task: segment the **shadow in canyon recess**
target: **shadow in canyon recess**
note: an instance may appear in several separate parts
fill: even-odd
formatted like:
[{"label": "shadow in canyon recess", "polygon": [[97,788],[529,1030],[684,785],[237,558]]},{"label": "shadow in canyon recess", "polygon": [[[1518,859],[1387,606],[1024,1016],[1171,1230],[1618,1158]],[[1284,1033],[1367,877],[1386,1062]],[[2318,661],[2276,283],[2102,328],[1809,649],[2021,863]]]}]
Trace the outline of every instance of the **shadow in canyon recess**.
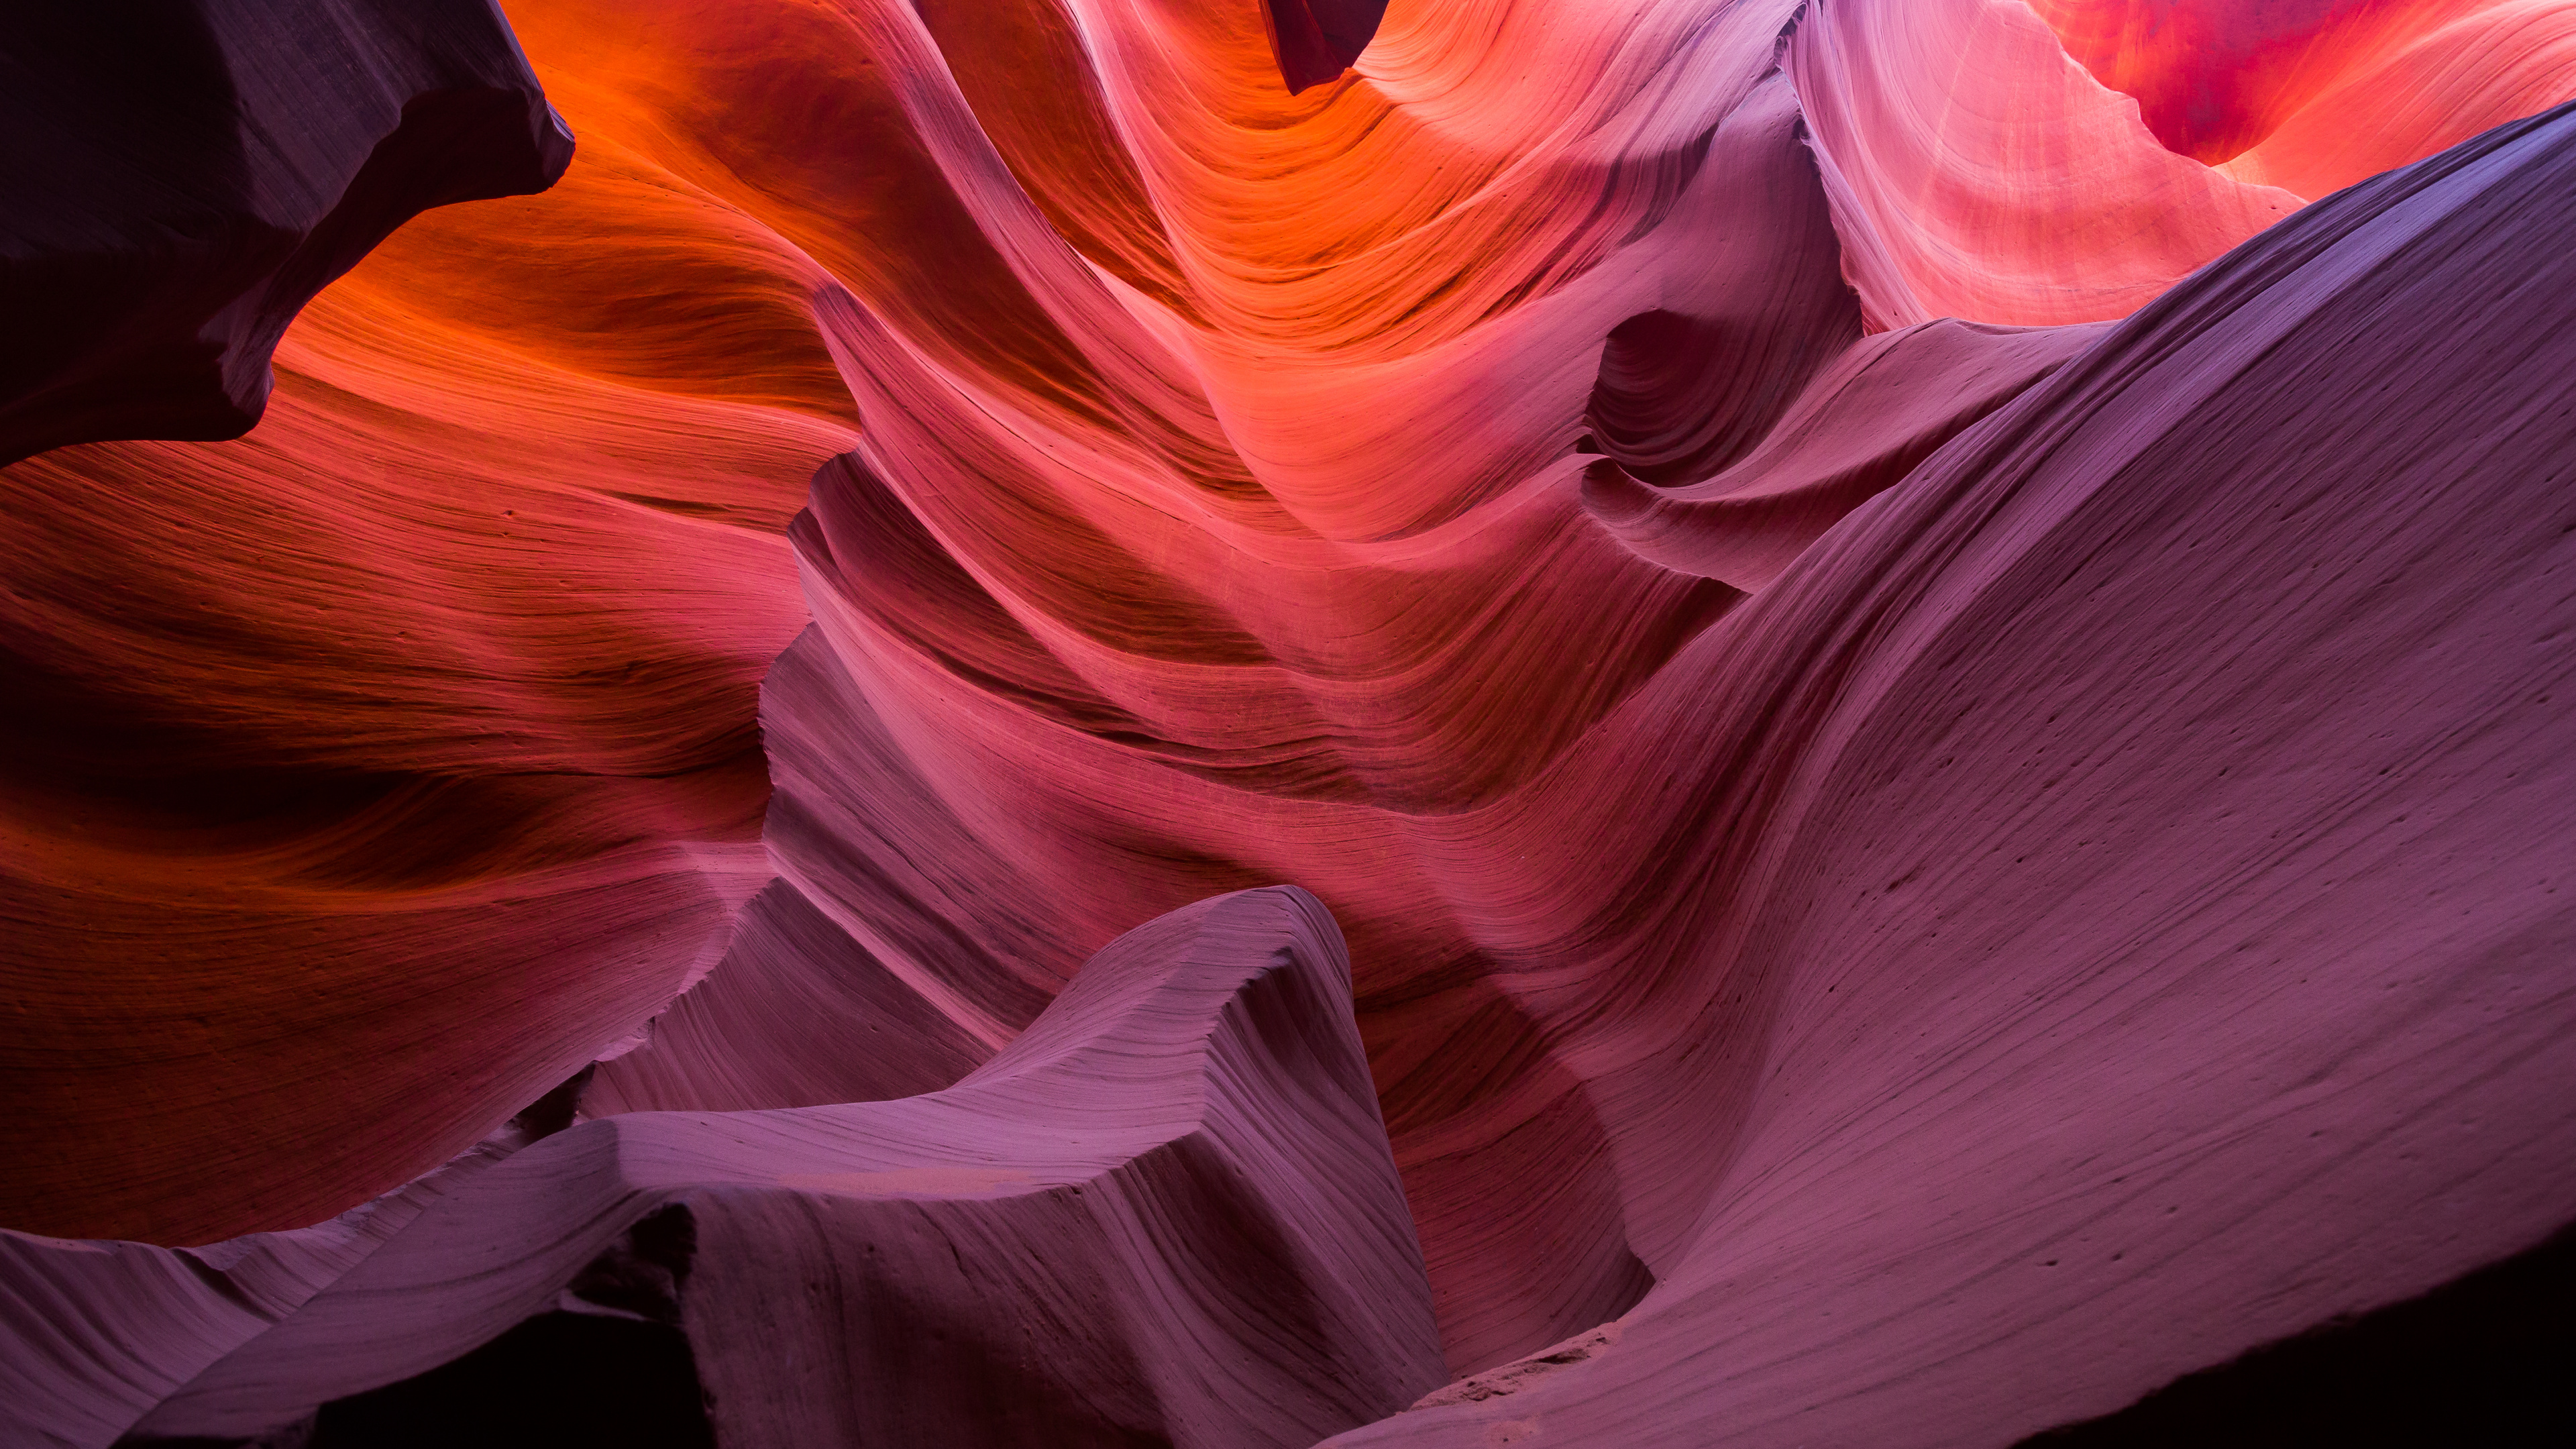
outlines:
[{"label": "shadow in canyon recess", "polygon": [[[2576,1227],[2539,1246],[2417,1298],[2320,1327],[2179,1380],[2124,1410],[2025,1438],[2017,1449],[2144,1449],[2165,1445],[2252,1446],[2300,1442],[2542,1444],[2576,1440],[2576,1398],[2565,1389],[2576,1348]],[[422,1375],[323,1406],[304,1449],[418,1449],[470,1441],[503,1449],[556,1445],[588,1438],[646,1449],[708,1449],[714,1442],[687,1339],[670,1326],[560,1311],[533,1318],[465,1356]]]},{"label": "shadow in canyon recess", "polygon": [[2324,1325],[2174,1381],[2122,1411],[2026,1437],[2017,1449],[2147,1449],[2190,1444],[2215,1449],[2293,1444],[2539,1445],[2576,1443],[2576,1226],[2571,1226],[2534,1248],[2409,1300]]},{"label": "shadow in canyon recess", "polygon": [[[1445,1378],[1429,1287],[1353,1019],[1347,948],[1319,901],[1292,887],[1217,896],[1152,921],[1105,947],[1012,1045],[952,1088],[902,1100],[756,1112],[645,1112],[580,1123],[443,1179],[415,1220],[301,1298],[194,1341],[168,1325],[212,1323],[280,1286],[269,1259],[294,1233],[192,1251],[7,1238],[15,1280],[113,1307],[74,1336],[73,1357],[122,1366],[0,1420],[54,1443],[99,1442],[121,1422],[123,1444],[309,1446],[600,1442],[659,1446],[887,1443],[1294,1449],[1400,1409]],[[536,1132],[565,1115],[553,1101],[521,1117]]]}]

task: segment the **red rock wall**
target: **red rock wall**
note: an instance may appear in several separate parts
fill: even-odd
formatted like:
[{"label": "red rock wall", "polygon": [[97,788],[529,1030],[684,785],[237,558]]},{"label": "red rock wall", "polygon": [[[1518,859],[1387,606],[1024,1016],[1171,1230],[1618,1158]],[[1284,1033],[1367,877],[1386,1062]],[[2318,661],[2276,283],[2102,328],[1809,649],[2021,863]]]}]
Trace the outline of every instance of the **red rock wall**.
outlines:
[{"label": "red rock wall", "polygon": [[[510,18],[582,149],[551,193],[431,212],[321,297],[283,341],[269,420],[244,443],[63,447],[11,467],[9,647],[37,686],[9,783],[13,1100],[13,1225],[184,1242],[313,1221],[436,1165],[596,1057],[586,1111],[805,1109],[931,1093],[1010,1044],[1107,941],[1211,894],[1283,881],[1313,892],[1349,936],[1356,1009],[1451,1373],[1490,1369],[1627,1314],[1622,1338],[1516,1407],[1472,1396],[1364,1434],[1512,1434],[1524,1407],[1621,1442],[1684,1441],[1713,1412],[1769,1435],[1823,1393],[1852,1443],[1903,1422],[1963,1442],[2102,1411],[2215,1354],[2431,1283],[2536,1240],[2561,1189],[2547,948],[2562,809],[2539,706],[2561,661],[2547,617],[2560,434],[2547,417],[2561,119],[2302,207],[2576,93],[2565,4],[2221,9],[1982,0],[1394,5],[1357,48],[1362,7],[1100,1],[562,4],[518,4]],[[2083,1275],[2012,1279],[2194,1142],[2203,1177]],[[1971,1341],[1985,1366],[1841,1388],[1807,1305],[1849,1303],[1873,1364]],[[2496,1132],[2419,1149],[2458,1071]],[[2108,1343],[2048,1326],[2098,1299]]]}]

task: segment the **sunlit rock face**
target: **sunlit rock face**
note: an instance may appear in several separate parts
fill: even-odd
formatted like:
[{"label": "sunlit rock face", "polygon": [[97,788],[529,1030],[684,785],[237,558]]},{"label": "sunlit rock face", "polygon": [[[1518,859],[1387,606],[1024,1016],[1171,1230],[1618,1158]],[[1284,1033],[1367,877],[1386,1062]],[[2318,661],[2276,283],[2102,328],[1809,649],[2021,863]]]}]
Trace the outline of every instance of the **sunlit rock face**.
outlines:
[{"label": "sunlit rock face", "polygon": [[2042,0],[2034,6],[2073,57],[2103,84],[2138,100],[2142,121],[2165,148],[2312,198],[2562,100],[2576,69],[2576,20],[2561,6],[2518,0],[2275,0],[2255,5],[2211,0]]},{"label": "sunlit rock face", "polygon": [[1904,326],[1943,315],[1994,323],[2043,324],[2112,319],[2130,313],[2186,273],[2307,201],[2560,101],[2576,90],[2576,11],[2535,0],[2279,0],[1833,0],[1810,7],[1789,53],[1845,245],[1845,270],[1876,327]]},{"label": "sunlit rock face", "polygon": [[[6,775],[11,986],[11,1227],[181,1243],[312,1223],[439,1166],[582,1068],[582,1137],[921,1100],[1008,1062],[1107,943],[1224,893],[1286,883],[1348,939],[1348,998],[1419,1259],[1439,1378],[1511,1367],[1407,1414],[1416,1364],[1334,1411],[1267,1420],[1278,1441],[1695,1443],[1721,1418],[1748,1442],[1992,1443],[2100,1412],[2256,1343],[2419,1291],[2540,1239],[2568,1201],[2565,871],[2563,494],[2568,118],[2508,125],[2576,94],[2576,6],[1835,0],[1413,4],[1007,0],[525,4],[508,21],[581,148],[544,195],[430,211],[314,302],[280,345],[268,419],[242,443],[64,446],[9,468],[7,645],[33,685]],[[508,1130],[333,1236],[258,1322],[198,1332],[69,1442],[106,1442],[334,1281],[397,1223],[516,1143]],[[299,1409],[459,1362],[536,1309],[443,1306],[441,1348]],[[82,1279],[6,1319],[23,1344],[85,1294],[163,1299]],[[508,1243],[508,1211],[456,1207],[454,1240]]]}]

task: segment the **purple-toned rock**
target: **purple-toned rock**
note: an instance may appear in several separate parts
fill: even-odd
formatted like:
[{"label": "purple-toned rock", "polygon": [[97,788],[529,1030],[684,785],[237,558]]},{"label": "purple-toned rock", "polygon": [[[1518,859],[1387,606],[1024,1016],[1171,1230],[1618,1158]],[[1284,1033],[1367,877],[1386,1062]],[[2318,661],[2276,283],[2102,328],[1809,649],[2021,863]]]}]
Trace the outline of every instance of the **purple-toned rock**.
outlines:
[{"label": "purple-toned rock", "polygon": [[545,190],[568,166],[573,147],[492,0],[137,0],[113,6],[18,6],[0,43],[0,336],[0,464],[67,443],[124,438],[224,439],[241,435],[260,418],[271,384],[269,357],[296,311],[411,216],[434,205]]},{"label": "purple-toned rock", "polygon": [[1384,15],[1387,0],[1264,0],[1263,16],[1284,83],[1293,93],[1337,79],[1358,57],[1373,38]]},{"label": "purple-toned rock", "polygon": [[[825,1444],[1299,1446],[1399,1409],[1445,1377],[1421,1259],[1350,1012],[1348,967],[1338,929],[1311,895],[1278,887],[1214,898],[1148,923],[1102,950],[1025,1034],[954,1088],[898,1101],[737,1113],[631,1113],[572,1127],[476,1172],[335,1280],[261,1326],[212,1249],[194,1254],[196,1283],[168,1271],[183,1256],[127,1245],[16,1239],[1,1290],[36,1297],[71,1264],[96,1280],[56,1297],[123,1314],[145,1338],[104,1371],[60,1310],[10,1315],[12,1326],[55,1327],[67,1387],[21,1384],[20,1425],[58,1443],[107,1443],[118,1406],[152,1403],[126,1441],[258,1442],[308,1432],[317,1444],[374,1442],[388,1422],[470,1443],[523,1436],[529,1416],[584,1417],[582,1364],[607,1364],[669,1408],[652,1441],[788,1446]],[[155,1254],[114,1283],[90,1268]],[[229,1335],[240,1344],[207,1367],[207,1348]]]},{"label": "purple-toned rock", "polygon": [[1770,582],[1825,531],[1867,499],[1894,485],[1958,432],[2013,398],[2098,337],[2099,325],[2012,329],[1943,319],[1866,336],[1822,369],[1745,456],[1710,477],[1658,486],[1651,470],[1632,471],[1613,456],[1588,466],[1583,487],[1584,505],[1610,532],[1639,555],[1681,573],[1712,577],[1751,592]]},{"label": "purple-toned rock", "polygon": [[[1990,1446],[2111,1412],[2184,1375],[2516,1258],[2563,1230],[2576,1197],[2576,710],[2576,251],[2576,104],[2494,132],[2316,203],[2174,287],[1842,520],[1610,722],[1564,778],[1620,829],[1671,847],[1634,891],[1684,956],[1660,978],[1568,969],[1544,987],[1612,1068],[1588,1082],[1616,1136],[1656,1284],[1610,1328],[1481,1375],[1333,1443],[1371,1449],[1537,1445],[1728,1446]],[[2333,1374],[2440,1419],[2448,1380],[2355,1373]],[[2230,1375],[2257,1409],[2290,1376],[2261,1364]],[[2564,1421],[2539,1373],[2502,1386]],[[2348,1442],[2291,1416],[2275,1442]],[[2413,1442],[2498,1442],[2452,1424]],[[2191,1428],[2145,1442],[2209,1443]]]}]

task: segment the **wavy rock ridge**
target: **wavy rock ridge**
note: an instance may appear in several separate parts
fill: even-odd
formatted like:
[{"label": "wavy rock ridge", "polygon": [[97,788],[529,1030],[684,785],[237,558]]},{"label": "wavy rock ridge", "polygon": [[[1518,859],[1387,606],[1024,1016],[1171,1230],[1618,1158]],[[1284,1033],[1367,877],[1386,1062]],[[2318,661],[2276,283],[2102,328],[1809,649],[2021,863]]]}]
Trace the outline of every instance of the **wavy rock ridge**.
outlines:
[{"label": "wavy rock ridge", "polygon": [[[2567,772],[2568,569],[2576,566],[2576,417],[2557,382],[2572,279],[2540,238],[2575,220],[2576,108],[2563,108],[2350,190],[2291,219],[2169,293],[1852,516],[1625,713],[1616,760],[1685,739],[1746,749],[1721,834],[1759,842],[1711,874],[1700,967],[1625,1009],[1630,1052],[1636,1160],[1678,1180],[1682,1142],[1723,1160],[1616,1342],[1511,1394],[1404,1414],[1335,1443],[1483,1444],[1534,1426],[1570,1443],[1694,1444],[1721,1421],[1731,1443],[1993,1443],[2110,1409],[2201,1362],[2417,1291],[2548,1237],[2576,1189],[2565,838],[2576,810]],[[1673,810],[1671,786],[1627,787],[1607,760],[1587,782],[1621,818]],[[1770,699],[1705,705],[1719,671],[1778,682]],[[1571,973],[1557,989],[1620,1009],[1618,982]],[[1746,1045],[1692,1073],[1685,1052],[1730,1035]],[[2401,385],[2444,402],[2431,412],[2393,402]]]},{"label": "wavy rock ridge", "polygon": [[[591,1061],[582,1128],[486,1168],[491,1146],[341,1227],[210,1251],[284,1275],[259,1310],[169,1309],[195,1348],[103,1373],[112,1404],[160,1403],[438,1196],[687,1114],[896,1119],[1015,1060],[1081,990],[1087,954],[1214,893],[1294,880],[1349,932],[1358,1031],[1420,1252],[1446,1392],[1352,1440],[1689,1442],[1716,1418],[1748,1442],[1987,1442],[2103,1411],[2234,1349],[2412,1292],[2538,1241],[2563,1211],[2563,776],[2552,771],[2556,506],[2566,116],[2487,130],[2576,92],[2563,4],[2291,6],[2240,26],[2223,7],[1955,0],[1349,7],[992,3],[526,5],[512,15],[585,148],[549,197],[425,217],[324,298],[281,350],[277,416],[240,449],[64,448],[13,467],[11,647],[40,688],[8,795],[16,1018],[13,1222],[187,1242],[313,1219],[437,1164]],[[506,1373],[523,1307],[472,1312],[431,1292],[436,1349],[272,1405],[288,1417],[410,1373]],[[1253,1417],[1286,1443],[1415,1401],[1413,1357],[1366,1403]],[[504,1212],[429,1205],[406,1236],[509,1241]],[[173,561],[137,577],[105,499],[136,499]],[[537,1302],[628,1230],[625,1222],[523,1273]],[[196,1270],[129,1244],[89,1255],[145,1282]],[[51,1267],[37,1325],[108,1289]],[[804,1251],[777,1225],[743,1229],[741,1257]],[[617,1250],[677,1281],[669,1235]],[[611,1171],[572,1193],[687,1192]],[[697,1374],[759,1371],[701,1339]],[[1331,1399],[1299,1370],[1280,1404]]]},{"label": "wavy rock ridge", "polygon": [[[726,1445],[889,1442],[1299,1445],[1401,1406],[1442,1378],[1427,1286],[1348,1010],[1348,967],[1331,920],[1305,893],[1286,888],[1220,897],[1151,923],[1108,947],[1010,1048],[948,1090],[899,1101],[752,1114],[633,1114],[577,1126],[468,1172],[386,1239],[208,1364],[205,1339],[175,1342],[166,1325],[241,1314],[247,1266],[280,1253],[276,1239],[181,1254],[131,1249],[107,1262],[86,1246],[10,1236],[13,1284],[38,1276],[114,1303],[102,1280],[185,1260],[200,1274],[160,1277],[149,1308],[100,1329],[39,1314],[32,1324],[59,1363],[122,1361],[127,1372],[21,1430],[75,1441],[74,1413],[108,1424],[148,1407],[121,1443],[258,1441],[306,1424],[320,1443],[361,1442],[405,1381],[430,1372],[497,1342],[578,1357],[565,1343],[603,1336],[639,1360],[654,1328],[698,1378],[709,1433]],[[466,1395],[409,1404],[461,1438],[508,1436],[531,1404]]]}]

